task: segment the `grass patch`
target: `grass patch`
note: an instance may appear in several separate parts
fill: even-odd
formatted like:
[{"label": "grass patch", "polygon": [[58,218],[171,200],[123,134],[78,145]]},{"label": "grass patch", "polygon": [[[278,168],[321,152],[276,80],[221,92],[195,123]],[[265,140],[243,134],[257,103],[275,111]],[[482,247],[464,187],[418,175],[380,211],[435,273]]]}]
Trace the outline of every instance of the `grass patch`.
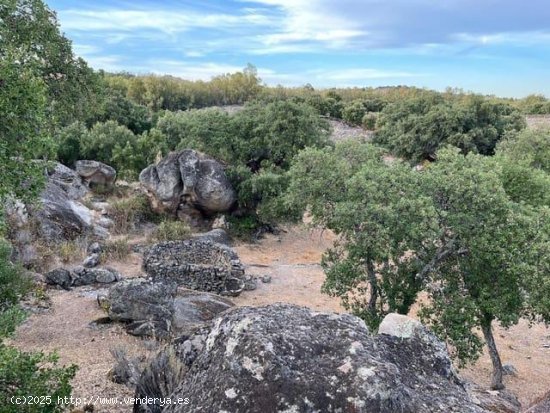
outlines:
[{"label": "grass patch", "polygon": [[140,194],[112,202],[110,208],[110,217],[114,220],[113,232],[117,234],[126,234],[135,228],[136,224],[142,222],[158,220],[158,216],[151,210],[147,197]]},{"label": "grass patch", "polygon": [[155,230],[151,234],[149,238],[152,241],[156,242],[169,241],[173,241],[182,240],[190,238],[192,232],[190,226],[184,222],[178,221],[166,220],[161,222]]},{"label": "grass patch", "polygon": [[124,261],[132,252],[132,248],[128,241],[128,237],[126,237],[115,240],[109,241],[103,246],[102,260],[109,260]]}]

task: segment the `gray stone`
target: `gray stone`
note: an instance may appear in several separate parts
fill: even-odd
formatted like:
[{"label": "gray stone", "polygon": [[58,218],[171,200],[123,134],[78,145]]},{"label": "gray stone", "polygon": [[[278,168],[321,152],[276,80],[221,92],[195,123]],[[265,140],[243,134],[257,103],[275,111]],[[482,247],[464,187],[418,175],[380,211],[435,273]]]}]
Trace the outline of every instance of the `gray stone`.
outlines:
[{"label": "gray stone", "polygon": [[177,216],[179,209],[189,214],[189,207],[210,215],[219,212],[224,212],[230,210],[236,202],[236,193],[225,174],[224,167],[220,163],[193,150],[182,150],[184,151],[171,153],[156,164],[150,165],[140,173],[139,180],[149,197],[153,209],[159,212],[167,212]]},{"label": "gray stone", "polygon": [[72,279],[70,271],[62,268],[57,268],[45,274],[46,283],[52,285],[56,285],[68,290],[72,284]]},{"label": "gray stone", "polygon": [[100,257],[98,253],[93,253],[84,260],[83,265],[84,267],[88,268],[92,268],[97,266],[100,262]]},{"label": "gray stone", "polygon": [[236,296],[244,289],[244,267],[233,250],[226,246],[209,241],[192,239],[190,240],[162,242],[152,246],[145,251],[143,259],[143,270],[155,280],[168,280],[190,289],[217,293],[218,294]]},{"label": "gray stone", "polygon": [[87,251],[90,254],[99,254],[102,252],[102,248],[100,244],[97,242],[93,242],[88,246]]},{"label": "gray stone", "polygon": [[48,171],[47,180],[64,191],[69,199],[75,200],[79,200],[85,196],[89,191],[78,174],[73,170],[57,162],[54,167]]},{"label": "gray stone", "polygon": [[108,308],[108,315],[112,320],[125,322],[127,333],[139,336],[153,336],[161,338],[189,333],[219,313],[234,305],[228,300],[213,294],[178,289],[175,283],[161,282],[153,282],[139,278],[126,280],[117,284],[111,288],[102,304],[102,308]]},{"label": "gray stone", "polygon": [[224,245],[229,246],[231,245],[231,239],[228,233],[224,229],[218,228],[219,229],[214,229],[205,233],[195,235],[194,237],[195,239],[212,241],[213,242]]},{"label": "gray stone", "polygon": [[271,283],[272,279],[273,278],[269,275],[264,275],[261,277],[261,281],[264,283]]},{"label": "gray stone", "polygon": [[[168,349],[172,357],[177,357],[180,362],[165,363],[154,361],[139,381],[135,397],[191,397],[191,404],[166,406],[162,413],[230,412],[235,413],[296,412],[443,413],[483,413],[487,411],[473,403],[453,370],[444,344],[434,336],[402,338],[385,334],[374,336],[370,333],[362,320],[349,314],[319,313],[306,308],[283,304],[277,304],[264,307],[238,307],[227,311],[190,335],[175,341]],[[134,412],[155,412],[159,406],[134,405]],[[158,375],[165,377],[178,377],[178,382],[154,379]],[[160,359],[170,357],[161,353]]]},{"label": "gray stone", "polygon": [[465,382],[465,388],[471,399],[475,404],[492,413],[519,413],[521,410],[521,405],[516,396],[506,390],[486,390],[473,383]]},{"label": "gray stone", "polygon": [[516,376],[518,375],[518,371],[517,370],[512,364],[505,364],[501,367],[503,368],[503,373],[506,375]]},{"label": "gray stone", "polygon": [[116,177],[116,170],[110,166],[95,160],[80,160],[75,163],[76,173],[85,180],[88,184],[97,185],[104,185],[108,186],[114,184]]},{"label": "gray stone", "polygon": [[71,239],[90,233],[92,226],[92,212],[82,204],[69,198],[68,194],[59,186],[51,182],[47,182],[46,187],[40,197],[41,204],[36,214],[40,227],[42,237],[50,241],[56,240]]},{"label": "gray stone", "polygon": [[119,272],[109,267],[103,268],[94,268],[91,272],[94,274],[95,282],[103,284],[113,283],[120,280],[122,278]]},{"label": "gray stone", "polygon": [[410,338],[417,334],[421,334],[425,333],[425,329],[420,322],[405,315],[395,313],[391,313],[385,316],[378,329],[378,333],[389,335],[400,338]]}]

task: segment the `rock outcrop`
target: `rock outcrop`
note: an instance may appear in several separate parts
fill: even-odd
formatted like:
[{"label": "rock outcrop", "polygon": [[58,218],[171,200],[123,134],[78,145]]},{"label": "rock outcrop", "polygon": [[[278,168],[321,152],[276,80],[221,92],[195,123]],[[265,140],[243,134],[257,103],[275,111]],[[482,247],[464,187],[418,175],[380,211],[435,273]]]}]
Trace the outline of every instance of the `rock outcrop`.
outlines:
[{"label": "rock outcrop", "polygon": [[109,186],[114,184],[117,175],[115,169],[110,166],[98,161],[90,160],[80,160],[75,163],[76,172],[89,186],[98,185]]},{"label": "rock outcrop", "polygon": [[417,326],[409,338],[388,334],[372,335],[360,318],[346,314],[321,313],[305,308],[282,303],[258,308],[242,307],[229,310],[190,336],[183,337],[158,356],[145,371],[137,386],[136,397],[193,397],[190,405],[170,405],[162,409],[157,405],[134,405],[134,412],[164,412],[168,413],[223,412],[242,413],[289,412],[449,413],[483,413],[487,411],[473,403],[453,369],[444,345],[424,327]]},{"label": "rock outcrop", "polygon": [[191,239],[190,240],[162,242],[154,245],[147,249],[143,258],[143,270],[156,281],[171,281],[190,289],[216,293],[218,294],[234,296],[240,294],[244,288],[245,277],[244,268],[237,255],[230,247],[207,240]]},{"label": "rock outcrop", "polygon": [[186,150],[171,153],[156,164],[150,165],[140,173],[139,179],[149,197],[153,209],[159,212],[169,213],[175,215],[192,216],[195,210],[207,215],[230,210],[236,201],[236,193],[224,172],[224,168],[220,163],[193,150]]},{"label": "rock outcrop", "polygon": [[233,306],[229,300],[209,293],[178,289],[175,283],[159,282],[153,282],[138,278],[126,280],[111,287],[106,298],[102,302],[102,306],[107,309],[109,318],[114,321],[126,322],[126,332],[139,336],[153,336],[162,338],[184,334],[188,334],[223,311]]},{"label": "rock outcrop", "polygon": [[68,290],[72,287],[95,284],[110,284],[121,280],[122,276],[119,272],[112,268],[108,267],[90,268],[86,268],[82,266],[78,266],[71,270],[62,268],[59,268],[52,270],[45,274],[46,282],[51,285],[56,285]]}]

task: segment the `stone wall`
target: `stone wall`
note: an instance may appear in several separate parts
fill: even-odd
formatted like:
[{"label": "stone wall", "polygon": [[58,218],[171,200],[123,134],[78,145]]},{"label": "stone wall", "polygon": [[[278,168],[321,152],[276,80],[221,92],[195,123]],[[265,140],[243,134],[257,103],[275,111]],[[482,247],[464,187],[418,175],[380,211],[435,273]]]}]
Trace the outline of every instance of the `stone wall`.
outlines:
[{"label": "stone wall", "polygon": [[237,255],[230,247],[207,240],[198,240],[171,241],[155,244],[145,252],[143,260],[143,270],[155,280],[172,280],[185,287],[196,290],[213,292],[226,295],[237,295],[244,289],[244,268]]}]

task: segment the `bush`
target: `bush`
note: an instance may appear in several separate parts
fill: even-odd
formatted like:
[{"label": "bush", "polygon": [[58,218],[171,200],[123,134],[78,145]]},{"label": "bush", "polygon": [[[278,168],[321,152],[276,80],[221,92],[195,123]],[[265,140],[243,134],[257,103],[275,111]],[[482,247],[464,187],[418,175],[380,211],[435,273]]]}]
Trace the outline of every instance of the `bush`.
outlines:
[{"label": "bush", "polygon": [[138,223],[154,220],[156,219],[157,215],[151,210],[149,202],[145,195],[136,195],[127,198],[112,202],[109,212],[109,215],[114,221],[113,231],[118,234],[126,234],[133,230]]},{"label": "bush", "polygon": [[83,158],[95,160],[108,164],[114,167],[117,171],[125,169],[127,160],[123,157],[113,158],[113,153],[117,147],[124,148],[128,145],[135,149],[137,142],[137,137],[125,126],[120,125],[114,121],[108,121],[104,123],[96,123],[88,133],[81,139],[81,150]]},{"label": "bush", "polygon": [[364,115],[361,124],[362,122],[362,127],[367,130],[372,131],[375,129],[377,120],[378,117],[376,113],[369,112]]},{"label": "bush", "polygon": [[550,129],[543,130],[524,130],[519,133],[510,133],[505,140],[501,141],[497,147],[497,153],[511,158],[523,160],[530,164],[534,168],[539,169],[550,174]]},{"label": "bush", "polygon": [[80,239],[74,239],[76,240],[62,242],[57,248],[57,253],[60,259],[64,263],[69,263],[75,261],[80,261],[85,257],[86,251],[85,245],[85,241]]},{"label": "bush", "polygon": [[[0,413],[62,413],[66,407],[58,402],[58,398],[70,397],[71,392],[70,380],[75,376],[77,367],[73,365],[66,367],[57,367],[58,356],[54,354],[47,355],[43,353],[27,353],[0,343],[0,398],[3,402],[0,408]],[[44,404],[12,404],[8,402],[12,396],[19,397],[33,397],[46,403]]]},{"label": "bush", "polygon": [[103,249],[103,253],[102,258],[110,259],[114,260],[123,261],[132,253],[132,249],[127,237],[109,241],[104,244]]},{"label": "bush", "polygon": [[77,121],[57,131],[54,137],[57,145],[57,159],[62,163],[69,166],[73,166],[77,160],[82,159],[81,148],[81,143],[88,132],[84,123]]},{"label": "bush", "polygon": [[167,220],[160,223],[157,228],[153,231],[150,237],[152,241],[160,242],[165,241],[175,241],[187,239],[191,236],[191,229],[187,223],[180,221]]},{"label": "bush", "polygon": [[366,111],[361,101],[353,101],[344,107],[342,113],[342,119],[347,123],[353,125],[361,125],[364,116]]},{"label": "bush", "polygon": [[23,295],[24,295],[32,288],[32,282],[26,277],[22,275],[22,270],[17,266],[10,262],[11,251],[11,247],[8,242],[0,239],[0,312],[5,311],[17,304]]},{"label": "bush", "polygon": [[377,123],[377,131],[374,142],[386,146],[393,154],[418,163],[425,159],[434,159],[435,153],[440,147],[450,144],[459,148],[465,153],[472,152],[487,155],[493,155],[496,144],[508,133],[520,130],[525,127],[525,120],[519,112],[509,105],[492,101],[476,95],[466,95],[458,99],[445,100],[439,95],[428,94],[388,105],[381,113]]}]

